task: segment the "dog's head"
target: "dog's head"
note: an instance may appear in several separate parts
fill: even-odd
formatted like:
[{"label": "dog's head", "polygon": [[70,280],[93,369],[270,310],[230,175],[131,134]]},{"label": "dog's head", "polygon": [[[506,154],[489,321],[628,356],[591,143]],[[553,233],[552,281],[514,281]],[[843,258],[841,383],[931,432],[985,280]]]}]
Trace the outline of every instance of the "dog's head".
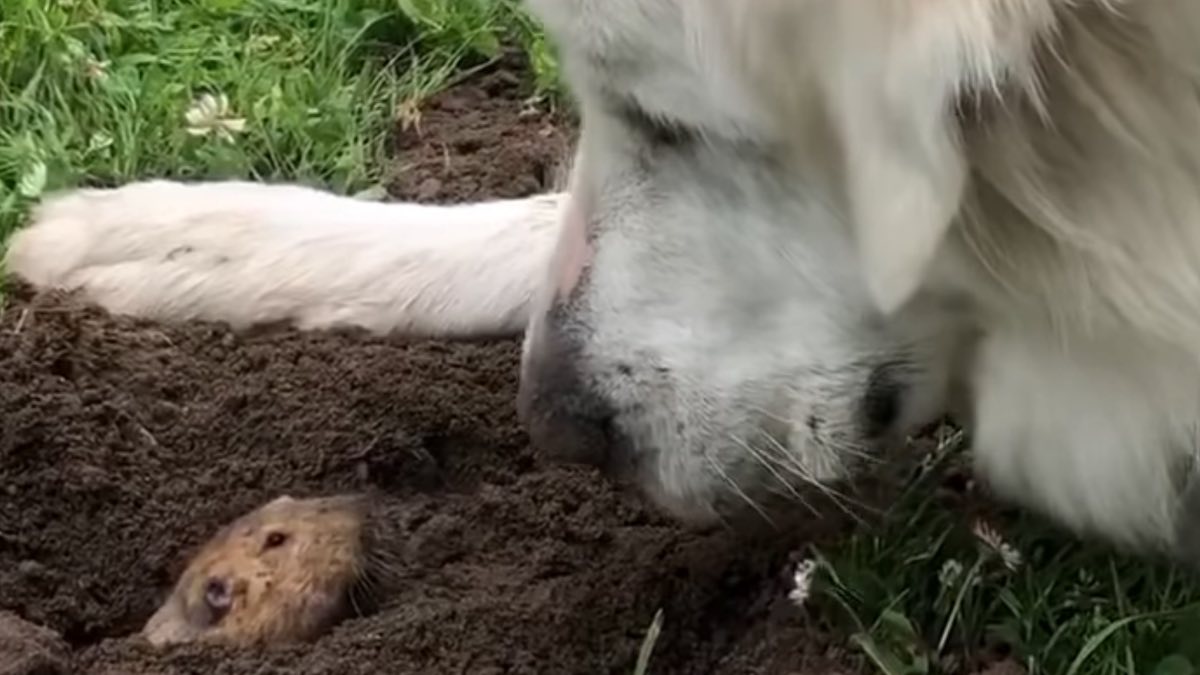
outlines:
[{"label": "dog's head", "polygon": [[848,476],[854,467],[943,410],[954,348],[942,300],[918,292],[958,204],[965,174],[949,105],[958,81],[934,67],[958,59],[968,66],[960,23],[947,22],[947,3],[880,3],[888,9],[860,11],[840,3],[637,0],[536,0],[531,3],[562,50],[564,66],[582,111],[581,139],[560,240],[542,303],[527,331],[520,407],[537,443],[548,450],[596,463],[640,485],[654,500],[684,519],[707,521]]}]

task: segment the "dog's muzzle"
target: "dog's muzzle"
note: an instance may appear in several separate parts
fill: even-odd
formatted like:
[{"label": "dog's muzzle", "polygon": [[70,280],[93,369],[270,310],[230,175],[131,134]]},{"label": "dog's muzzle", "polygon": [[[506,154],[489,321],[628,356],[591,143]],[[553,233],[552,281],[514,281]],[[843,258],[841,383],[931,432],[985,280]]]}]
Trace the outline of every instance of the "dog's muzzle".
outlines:
[{"label": "dog's muzzle", "polygon": [[538,321],[526,336],[527,344],[522,366],[517,402],[519,418],[527,428],[534,446],[557,461],[594,465],[603,469],[613,477],[624,475],[631,455],[626,442],[615,426],[615,411],[594,389],[583,375],[579,366],[579,346],[576,340],[555,326],[549,317],[543,321]]}]

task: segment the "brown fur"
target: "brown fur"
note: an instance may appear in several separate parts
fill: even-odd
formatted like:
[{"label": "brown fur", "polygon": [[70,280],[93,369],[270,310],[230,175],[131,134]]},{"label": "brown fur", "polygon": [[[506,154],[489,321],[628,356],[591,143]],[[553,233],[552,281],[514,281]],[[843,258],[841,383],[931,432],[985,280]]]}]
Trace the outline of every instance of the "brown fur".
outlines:
[{"label": "brown fur", "polygon": [[[204,640],[239,645],[300,641],[314,638],[354,609],[352,596],[356,586],[366,578],[368,557],[365,524],[369,509],[366,497],[343,496],[297,500],[283,495],[224,527],[195,554],[167,599],[143,629],[143,635],[154,645]],[[225,606],[214,608],[206,594],[226,599]]]}]

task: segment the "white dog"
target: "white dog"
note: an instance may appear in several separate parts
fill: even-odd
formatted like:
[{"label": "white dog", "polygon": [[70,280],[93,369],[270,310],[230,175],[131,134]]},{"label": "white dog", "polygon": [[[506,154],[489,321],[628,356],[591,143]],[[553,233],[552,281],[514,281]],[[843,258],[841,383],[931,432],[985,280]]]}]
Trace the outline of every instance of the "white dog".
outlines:
[{"label": "white dog", "polygon": [[365,203],[297,187],[228,183],[189,185],[158,182],[66,194],[46,203],[10,246],[8,269],[43,287],[78,288],[112,311],[163,319],[206,318],[242,325],[288,318],[307,328],[347,325],[449,337],[526,332],[520,408],[538,445],[606,466],[682,518],[705,520],[737,513],[802,487],[845,479],[862,459],[947,408],[962,390],[980,475],[1000,491],[1077,530],[1131,546],[1200,558],[1200,469],[1196,465],[1200,416],[1200,1],[1167,0],[530,0],[557,44],[584,123],[567,193],[457,207]]}]

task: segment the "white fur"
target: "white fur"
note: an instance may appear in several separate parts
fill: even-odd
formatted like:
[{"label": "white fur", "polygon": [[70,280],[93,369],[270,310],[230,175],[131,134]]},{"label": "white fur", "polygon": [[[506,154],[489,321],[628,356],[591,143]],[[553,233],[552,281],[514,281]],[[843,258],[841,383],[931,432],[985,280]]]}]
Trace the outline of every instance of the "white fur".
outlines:
[{"label": "white fur", "polygon": [[[650,495],[681,515],[711,517],[847,476],[859,456],[887,447],[865,433],[859,414],[873,370],[899,361],[907,395],[894,431],[898,433],[949,406],[951,390],[965,392],[980,473],[1002,492],[1074,528],[1133,545],[1180,550],[1197,531],[1197,428],[1200,424],[1200,39],[1200,4],[1189,0],[756,0],[530,0],[559,45],[584,122],[571,190],[572,220],[555,256],[549,204],[537,199],[442,209],[361,203],[296,189],[224,184],[184,188],[157,184],[71,195],[44,208],[10,250],[9,268],[41,285],[79,286],[107,307],[148,316],[254,321],[288,317],[310,327],[339,324],[449,334],[516,329],[528,317],[524,387],[531,390],[569,365],[590,400],[602,400]],[[547,361],[545,345],[565,335],[574,341],[573,363]],[[652,128],[655,123],[687,131],[673,144]],[[195,250],[175,261],[164,258],[185,243]]]},{"label": "white fur", "polygon": [[530,303],[553,245],[560,195],[445,207],[362,201],[297,186],[228,182],[191,184],[152,180],[111,190],[82,190],[51,198],[34,213],[34,223],[11,239],[7,269],[39,286],[78,290],[111,311],[162,320],[204,319],[226,321],[238,327],[285,320],[306,329],[351,327],[424,336],[460,337],[519,333],[528,319]]}]

